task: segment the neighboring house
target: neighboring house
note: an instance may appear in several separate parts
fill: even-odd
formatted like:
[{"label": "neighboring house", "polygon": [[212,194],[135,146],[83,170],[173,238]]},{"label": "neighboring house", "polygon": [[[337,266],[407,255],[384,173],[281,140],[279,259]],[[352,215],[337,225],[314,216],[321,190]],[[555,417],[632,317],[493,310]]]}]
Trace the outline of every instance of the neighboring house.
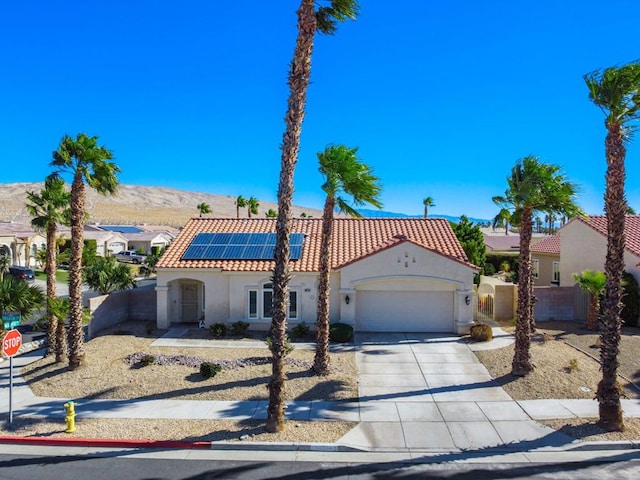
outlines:
[{"label": "neighboring house", "polygon": [[533,277],[535,286],[540,286],[559,285],[560,281],[560,237],[558,234],[546,237],[531,246],[532,266]]},{"label": "neighboring house", "polygon": [[[559,230],[560,242],[560,286],[573,286],[575,282],[572,277],[572,273],[578,273],[586,269],[604,271],[607,247],[607,221],[606,216],[577,217],[573,219]],[[634,275],[640,282],[640,216],[636,215],[626,215],[625,229],[626,245],[624,256],[625,270]]]},{"label": "neighboring house", "polygon": [[38,233],[28,224],[9,222],[0,222],[0,254],[8,255],[13,265],[32,267],[36,267],[36,255],[38,250],[46,248],[46,239],[42,234]]},{"label": "neighboring house", "polygon": [[513,255],[515,256],[519,254],[519,246],[520,238],[519,234],[510,233],[509,235],[491,235],[483,234],[487,255]]},{"label": "neighboring house", "polygon": [[[95,240],[97,245],[97,255],[105,257],[117,252],[128,249],[128,241],[121,233],[117,232],[106,231],[96,226],[90,225],[86,225],[84,232],[84,240]],[[71,239],[70,229],[66,229],[59,232],[59,238]]]},{"label": "neighboring house", "polygon": [[[143,251],[147,254],[151,254],[155,250],[159,251],[167,247],[176,236],[177,230],[170,227],[152,226],[110,225],[100,225],[99,228],[103,230],[121,233],[127,240],[129,250]],[[176,233],[170,233],[171,230]]]},{"label": "neighboring house", "polygon": [[[349,219],[335,219],[332,240],[330,310],[331,322],[346,322],[361,331],[448,332],[466,333],[473,322],[473,276],[479,269],[470,264],[448,222],[443,219],[383,218]],[[157,265],[157,323],[159,328],[167,328],[173,323],[202,322],[207,325],[243,321],[251,323],[253,328],[267,330],[271,324],[273,247],[276,219],[193,218],[188,222]],[[289,324],[303,323],[316,325],[317,286],[322,219],[299,218],[292,221],[292,252],[289,303]]]}]

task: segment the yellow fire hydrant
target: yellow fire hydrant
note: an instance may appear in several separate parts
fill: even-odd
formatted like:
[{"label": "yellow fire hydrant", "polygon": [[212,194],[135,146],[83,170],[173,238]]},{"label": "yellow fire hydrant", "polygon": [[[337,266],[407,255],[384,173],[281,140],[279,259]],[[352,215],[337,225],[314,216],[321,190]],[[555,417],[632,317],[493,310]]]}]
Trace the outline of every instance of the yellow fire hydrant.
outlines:
[{"label": "yellow fire hydrant", "polygon": [[63,404],[66,412],[65,421],[67,426],[66,433],[72,433],[76,431],[75,424],[75,406],[73,401],[68,401],[70,402]]}]

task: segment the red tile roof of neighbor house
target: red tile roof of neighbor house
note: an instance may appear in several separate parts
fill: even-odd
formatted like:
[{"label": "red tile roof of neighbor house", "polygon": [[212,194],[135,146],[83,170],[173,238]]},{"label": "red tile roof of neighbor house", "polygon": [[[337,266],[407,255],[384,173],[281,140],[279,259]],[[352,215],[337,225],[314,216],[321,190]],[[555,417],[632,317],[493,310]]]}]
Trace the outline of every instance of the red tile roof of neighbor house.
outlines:
[{"label": "red tile roof of neighbor house", "polygon": [[[625,219],[625,247],[628,251],[637,256],[640,256],[640,215],[627,215]],[[598,216],[578,217],[571,221],[580,221],[586,224],[606,237],[607,235],[607,217],[603,215]]]},{"label": "red tile roof of neighbor house", "polygon": [[552,236],[548,236],[544,238],[535,244],[531,245],[531,253],[547,254],[556,255],[560,255],[560,235],[554,235]]},{"label": "red tile roof of neighbor house", "polygon": [[[332,250],[330,266],[335,269],[362,258],[400,243],[411,242],[461,263],[471,266],[448,221],[444,219],[385,218],[335,218],[332,236]],[[262,218],[243,219],[225,218],[193,218],[185,226],[158,263],[157,268],[218,268],[225,271],[273,271],[274,264],[273,260],[183,260],[182,256],[196,235],[200,233],[266,233],[275,232],[276,219]],[[291,232],[305,234],[305,238],[301,258],[291,262],[291,270],[295,272],[317,272],[319,268],[319,254],[320,250],[322,219],[296,218],[292,220]]]}]

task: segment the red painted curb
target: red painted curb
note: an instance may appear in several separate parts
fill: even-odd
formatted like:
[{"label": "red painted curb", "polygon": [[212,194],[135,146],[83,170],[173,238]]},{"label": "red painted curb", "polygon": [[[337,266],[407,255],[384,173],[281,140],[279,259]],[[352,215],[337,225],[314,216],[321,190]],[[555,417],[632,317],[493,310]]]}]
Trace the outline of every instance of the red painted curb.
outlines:
[{"label": "red painted curb", "polygon": [[212,444],[209,442],[194,442],[162,440],[128,440],[110,439],[80,438],[38,437],[0,436],[0,443],[9,444],[32,445],[59,446],[103,447],[110,448],[159,448],[182,449],[210,449]]}]

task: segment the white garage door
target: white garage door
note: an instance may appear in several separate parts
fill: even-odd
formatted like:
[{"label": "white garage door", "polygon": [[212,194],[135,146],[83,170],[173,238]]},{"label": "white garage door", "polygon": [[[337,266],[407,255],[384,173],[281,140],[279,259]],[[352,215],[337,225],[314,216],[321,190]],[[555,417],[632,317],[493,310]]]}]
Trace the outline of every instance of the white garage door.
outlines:
[{"label": "white garage door", "polygon": [[409,292],[387,291],[356,291],[356,330],[361,331],[406,332],[453,332],[453,292]]}]

